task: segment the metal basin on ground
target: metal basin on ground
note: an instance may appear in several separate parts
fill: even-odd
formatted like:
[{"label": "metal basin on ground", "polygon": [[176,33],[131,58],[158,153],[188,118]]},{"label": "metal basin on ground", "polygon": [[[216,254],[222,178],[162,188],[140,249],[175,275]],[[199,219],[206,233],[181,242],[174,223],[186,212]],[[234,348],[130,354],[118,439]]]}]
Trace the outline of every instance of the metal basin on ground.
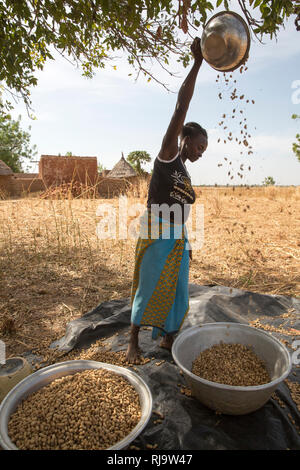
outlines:
[{"label": "metal basin on ground", "polygon": [[[289,375],[292,366],[289,352],[281,342],[269,334],[248,325],[228,322],[215,322],[192,327],[182,331],[175,340],[172,347],[172,354],[175,362],[182,371],[193,396],[206,406],[221,413],[233,415],[240,415],[252,412],[260,408],[264,405],[281,382]],[[227,343],[237,343],[252,347],[254,352],[265,364],[271,379],[269,383],[256,386],[232,386],[209,381],[196,375],[191,372],[193,362],[203,350],[207,349],[220,342]]]},{"label": "metal basin on ground", "polygon": [[55,364],[41,369],[35,372],[17,384],[8,394],[3,401],[0,407],[0,446],[5,450],[19,450],[10,439],[8,433],[8,424],[10,417],[14,412],[21,401],[31,394],[58,378],[88,369],[105,369],[120,375],[127,379],[136,390],[139,395],[141,408],[141,419],[134,429],[123,439],[112,446],[107,450],[118,450],[126,448],[143,430],[149,421],[152,411],[152,396],[149,388],[143,380],[135,373],[128,369],[110,364],[88,360],[75,360]]},{"label": "metal basin on ground", "polygon": [[32,369],[27,360],[22,357],[12,357],[6,360],[5,364],[0,365],[0,403],[14,386],[19,382],[32,373]]}]

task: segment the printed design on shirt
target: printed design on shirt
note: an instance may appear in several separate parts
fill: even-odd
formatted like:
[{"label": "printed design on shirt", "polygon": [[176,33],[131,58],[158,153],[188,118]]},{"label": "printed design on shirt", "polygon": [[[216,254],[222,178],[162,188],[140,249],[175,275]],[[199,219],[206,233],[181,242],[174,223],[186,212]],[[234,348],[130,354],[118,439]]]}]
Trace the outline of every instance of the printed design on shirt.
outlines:
[{"label": "printed design on shirt", "polygon": [[175,182],[179,183],[184,184],[184,176],[182,172],[178,172],[176,169],[171,176],[174,180]]},{"label": "printed design on shirt", "polygon": [[175,189],[184,194],[189,198],[193,199],[193,197],[187,192],[183,189],[175,185],[174,184],[174,189]]},{"label": "printed design on shirt", "polygon": [[[170,196],[184,203],[188,203],[188,200],[181,194],[179,193],[183,193],[189,199],[193,201],[194,199],[194,192],[191,183],[190,179],[181,172],[175,170],[171,175],[174,181],[174,184],[173,189],[177,190],[175,191],[171,191]],[[184,188],[179,187],[178,184],[183,184]]]},{"label": "printed design on shirt", "polygon": [[175,191],[171,191],[170,196],[175,199],[179,201],[184,204],[187,204],[188,202],[186,198],[185,198],[180,194]]}]

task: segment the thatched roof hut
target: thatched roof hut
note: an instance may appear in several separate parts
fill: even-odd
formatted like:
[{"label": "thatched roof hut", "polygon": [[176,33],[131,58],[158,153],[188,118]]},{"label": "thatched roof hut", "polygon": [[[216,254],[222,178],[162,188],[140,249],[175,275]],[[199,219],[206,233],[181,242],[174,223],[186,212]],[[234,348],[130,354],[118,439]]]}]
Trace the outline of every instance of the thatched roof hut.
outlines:
[{"label": "thatched roof hut", "polygon": [[9,175],[13,175],[13,172],[11,168],[5,163],[1,160],[0,161],[0,175],[3,176]]},{"label": "thatched roof hut", "polygon": [[125,160],[123,153],[122,152],[122,156],[120,160],[113,168],[108,174],[109,178],[124,178],[136,176],[136,173],[132,166]]}]

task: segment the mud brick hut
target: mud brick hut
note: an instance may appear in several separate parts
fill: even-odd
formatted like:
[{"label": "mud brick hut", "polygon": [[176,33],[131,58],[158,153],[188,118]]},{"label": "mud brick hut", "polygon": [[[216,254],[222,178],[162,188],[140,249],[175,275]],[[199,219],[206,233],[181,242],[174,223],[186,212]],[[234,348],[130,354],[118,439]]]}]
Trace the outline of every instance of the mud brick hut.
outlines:
[{"label": "mud brick hut", "polygon": [[14,173],[9,166],[7,166],[4,162],[0,160],[0,198],[13,197],[21,197],[31,192],[43,191],[45,187],[42,181],[37,173]]},{"label": "mud brick hut", "polygon": [[99,176],[98,174],[97,157],[66,156],[46,155],[41,155],[39,163],[39,176],[45,183],[46,187],[53,186],[58,186],[63,183],[78,182],[90,185],[94,185],[97,181]]},{"label": "mud brick hut", "polygon": [[45,190],[45,186],[42,180],[37,173],[14,173],[13,186],[13,190],[12,195],[18,197],[26,195],[30,193],[39,192]]},{"label": "mud brick hut", "polygon": [[13,192],[13,182],[14,174],[10,167],[4,163],[1,159],[0,161],[0,198],[2,194],[2,196],[11,195]]},{"label": "mud brick hut", "polygon": [[122,156],[118,163],[114,166],[112,170],[108,172],[105,177],[103,177],[99,183],[98,187],[99,195],[102,197],[114,197],[127,192],[133,185],[137,184],[139,178],[132,166],[125,160],[123,153],[122,152]]}]

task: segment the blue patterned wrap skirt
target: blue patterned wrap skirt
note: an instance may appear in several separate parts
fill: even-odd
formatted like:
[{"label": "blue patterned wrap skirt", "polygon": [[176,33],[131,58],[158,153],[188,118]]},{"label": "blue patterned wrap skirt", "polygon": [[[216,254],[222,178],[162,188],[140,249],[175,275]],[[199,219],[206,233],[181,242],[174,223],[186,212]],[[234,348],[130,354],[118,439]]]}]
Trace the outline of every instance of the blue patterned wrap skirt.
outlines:
[{"label": "blue patterned wrap skirt", "polygon": [[131,322],[137,326],[153,326],[152,338],[156,339],[159,335],[173,334],[179,331],[189,308],[188,282],[189,276],[189,247],[186,226],[172,223],[160,218],[150,211],[146,211],[140,219],[140,231],[135,250],[135,263],[131,294]]}]

